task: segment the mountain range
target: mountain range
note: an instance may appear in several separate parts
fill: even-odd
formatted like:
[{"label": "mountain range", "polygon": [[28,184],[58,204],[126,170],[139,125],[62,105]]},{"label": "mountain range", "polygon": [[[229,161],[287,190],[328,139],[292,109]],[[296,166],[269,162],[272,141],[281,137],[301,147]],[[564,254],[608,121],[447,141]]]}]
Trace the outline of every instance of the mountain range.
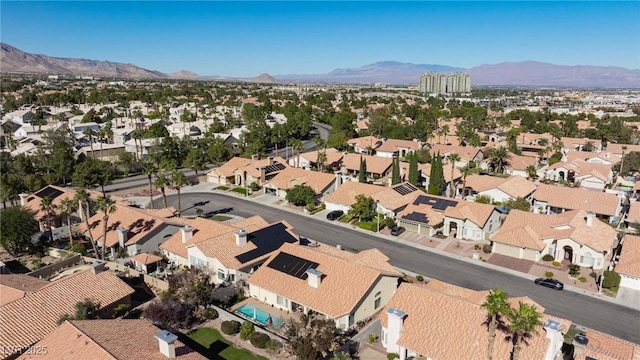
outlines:
[{"label": "mountain range", "polygon": [[532,61],[508,62],[497,64],[485,64],[467,69],[437,64],[416,64],[393,61],[384,61],[353,68],[338,68],[326,74],[288,74],[272,76],[266,73],[252,78],[238,78],[219,76],[204,76],[185,70],[169,74],[147,69],[131,64],[83,59],[51,57],[46,55],[26,53],[8,44],[0,43],[0,71],[4,73],[47,74],[82,76],[96,76],[106,78],[209,80],[226,81],[241,81],[265,83],[284,82],[356,83],[363,84],[377,83],[415,85],[419,82],[420,75],[425,72],[435,71],[445,73],[463,71],[469,74],[473,85],[500,86],[600,88],[640,88],[640,69],[628,69],[620,67],[590,66],[579,65],[575,66],[559,65]]}]

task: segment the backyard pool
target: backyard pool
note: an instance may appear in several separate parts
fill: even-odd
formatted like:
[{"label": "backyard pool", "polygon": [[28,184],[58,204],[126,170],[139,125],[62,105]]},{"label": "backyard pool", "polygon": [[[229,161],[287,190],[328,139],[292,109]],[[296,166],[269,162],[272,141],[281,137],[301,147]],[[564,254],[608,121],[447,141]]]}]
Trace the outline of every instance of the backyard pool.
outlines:
[{"label": "backyard pool", "polygon": [[280,329],[283,325],[283,321],[276,316],[248,304],[247,304],[235,310],[240,313],[261,323],[265,325],[272,326],[273,328]]}]

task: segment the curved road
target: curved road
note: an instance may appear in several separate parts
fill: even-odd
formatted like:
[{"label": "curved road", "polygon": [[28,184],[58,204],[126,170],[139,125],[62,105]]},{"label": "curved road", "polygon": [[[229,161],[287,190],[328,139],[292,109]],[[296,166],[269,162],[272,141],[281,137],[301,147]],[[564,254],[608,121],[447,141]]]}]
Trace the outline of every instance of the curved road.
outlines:
[{"label": "curved road", "polygon": [[[316,150],[317,146],[313,140],[313,136],[316,135],[323,139],[327,139],[331,134],[331,125],[324,124],[317,122],[313,122],[313,129],[310,135],[312,136],[310,139],[302,141],[302,152],[306,152]],[[278,148],[278,155],[285,158],[288,153],[289,157],[293,156],[294,151],[292,147],[288,146],[289,147]],[[276,154],[275,149],[269,153],[269,156],[275,156]]]},{"label": "curved road", "polygon": [[[516,275],[420,249],[357,231],[303,215],[293,213],[258,203],[220,194],[204,193],[183,193],[182,198],[183,214],[195,215],[197,206],[207,212],[233,207],[232,214],[246,217],[258,214],[269,222],[276,222],[284,219],[292,225],[296,234],[333,246],[340,244],[346,249],[357,251],[372,248],[377,248],[389,257],[391,264],[400,268],[456,285],[477,290],[500,288],[507,292],[511,297],[528,296],[546,308],[545,313],[569,319],[575,323],[640,344],[640,311],[635,310],[590,296],[570,291],[558,291],[538,286],[531,281]],[[177,196],[171,194],[167,199],[170,205],[177,206]],[[156,199],[156,204],[160,206],[162,199]]]}]

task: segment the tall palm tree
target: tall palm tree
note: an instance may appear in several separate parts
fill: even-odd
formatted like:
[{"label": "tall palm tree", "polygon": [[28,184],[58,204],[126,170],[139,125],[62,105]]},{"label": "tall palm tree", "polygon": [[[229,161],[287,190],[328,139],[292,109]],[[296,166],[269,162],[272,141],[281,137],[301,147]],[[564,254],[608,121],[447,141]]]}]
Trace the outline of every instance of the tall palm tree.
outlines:
[{"label": "tall palm tree", "polygon": [[503,173],[505,165],[509,164],[508,163],[509,159],[511,159],[511,155],[506,147],[502,146],[498,146],[500,147],[495,148],[490,151],[489,156],[490,161],[494,164],[497,173]]},{"label": "tall palm tree", "polygon": [[96,133],[96,137],[99,139],[100,143],[100,160],[103,160],[104,162],[103,153],[103,140],[105,136],[105,132],[102,128]]},{"label": "tall palm tree", "polygon": [[115,202],[109,195],[104,195],[97,199],[96,208],[97,211],[103,212],[103,231],[102,242],[101,259],[104,260],[105,258],[107,244],[106,243],[106,239],[108,227],[109,214],[115,213],[117,209]]},{"label": "tall palm tree", "polygon": [[523,340],[530,335],[538,333],[537,328],[542,325],[541,315],[535,305],[530,305],[520,302],[518,309],[510,309],[510,311],[506,314],[509,321],[508,329],[513,333],[513,343],[512,360],[519,360],[519,356]]},{"label": "tall palm tree", "polygon": [[71,225],[71,215],[77,208],[77,202],[72,199],[66,197],[61,200],[59,207],[60,212],[66,215],[68,229],[69,239],[69,248],[73,247],[73,237]]},{"label": "tall palm tree", "polygon": [[487,311],[488,337],[487,359],[490,360],[493,358],[494,344],[495,342],[496,330],[500,321],[500,316],[507,315],[509,312],[509,306],[507,302],[507,293],[498,288],[494,290],[491,290],[485,300],[480,306]]},{"label": "tall palm tree", "polygon": [[291,145],[296,155],[297,155],[296,168],[299,168],[301,150],[303,146],[302,141],[298,139],[292,139],[291,141]]},{"label": "tall palm tree", "polygon": [[157,172],[158,170],[153,163],[149,162],[144,164],[143,171],[145,175],[147,175],[148,179],[149,191],[150,202],[150,206],[153,210],[154,207],[153,202],[153,177]]},{"label": "tall palm tree", "polygon": [[90,146],[93,159],[95,157],[93,142],[93,138],[94,134],[92,129],[88,128],[83,131],[83,133],[84,135],[89,137]]},{"label": "tall palm tree", "polygon": [[324,167],[327,160],[327,158],[326,151],[319,150],[317,154],[317,163],[319,172],[323,172],[324,171]]},{"label": "tall palm tree", "polygon": [[88,193],[85,189],[78,189],[73,199],[78,202],[78,207],[80,212],[82,213],[85,220],[85,224],[94,253],[94,256],[98,256],[97,248],[95,240],[92,235],[91,229],[89,223],[89,216],[90,218],[89,210],[90,206],[89,205],[91,199]]},{"label": "tall palm tree", "polygon": [[164,208],[167,208],[167,203],[165,187],[169,185],[169,181],[165,175],[161,173],[156,176],[154,182],[155,187],[161,191],[163,199],[163,204]]},{"label": "tall palm tree", "polygon": [[454,188],[454,176],[455,164],[456,162],[461,160],[460,156],[456,153],[451,153],[448,158],[451,163],[451,171],[450,192],[450,198],[454,198],[456,194],[455,195],[456,192]]},{"label": "tall palm tree", "polygon": [[50,233],[51,240],[53,240],[53,235],[51,223],[57,207],[53,202],[51,198],[46,195],[41,201],[40,205],[40,209],[44,214],[47,227]]},{"label": "tall palm tree", "polygon": [[620,164],[619,174],[622,178],[624,176],[623,169],[624,161],[625,151],[626,151],[628,147],[625,145],[623,145],[622,148],[622,156]]},{"label": "tall palm tree", "polygon": [[468,164],[461,169],[461,173],[463,178],[462,191],[462,195],[464,199],[465,194],[466,184],[467,175],[468,176],[474,173],[476,171]]},{"label": "tall palm tree", "polygon": [[173,171],[172,176],[173,187],[177,190],[178,208],[178,217],[182,216],[181,215],[181,188],[185,186],[187,183],[185,174],[181,171],[177,169]]}]

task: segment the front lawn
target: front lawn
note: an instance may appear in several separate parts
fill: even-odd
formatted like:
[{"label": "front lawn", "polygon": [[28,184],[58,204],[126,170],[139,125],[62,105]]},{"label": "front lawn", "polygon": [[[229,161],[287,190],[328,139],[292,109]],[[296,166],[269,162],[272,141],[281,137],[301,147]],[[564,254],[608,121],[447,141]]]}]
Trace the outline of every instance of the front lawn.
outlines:
[{"label": "front lawn", "polygon": [[247,190],[245,188],[239,187],[237,187],[231,190],[234,192],[236,192],[246,196],[247,194]]},{"label": "front lawn", "polygon": [[188,337],[203,347],[203,354],[207,357],[211,359],[221,358],[227,360],[268,360],[265,358],[254,354],[248,350],[235,348],[231,343],[222,336],[218,330],[211,328],[199,328],[189,333]]},{"label": "front lawn", "polygon": [[214,189],[214,190],[218,190],[225,191],[229,189],[227,186],[221,186],[223,185],[219,186],[215,188]]}]

